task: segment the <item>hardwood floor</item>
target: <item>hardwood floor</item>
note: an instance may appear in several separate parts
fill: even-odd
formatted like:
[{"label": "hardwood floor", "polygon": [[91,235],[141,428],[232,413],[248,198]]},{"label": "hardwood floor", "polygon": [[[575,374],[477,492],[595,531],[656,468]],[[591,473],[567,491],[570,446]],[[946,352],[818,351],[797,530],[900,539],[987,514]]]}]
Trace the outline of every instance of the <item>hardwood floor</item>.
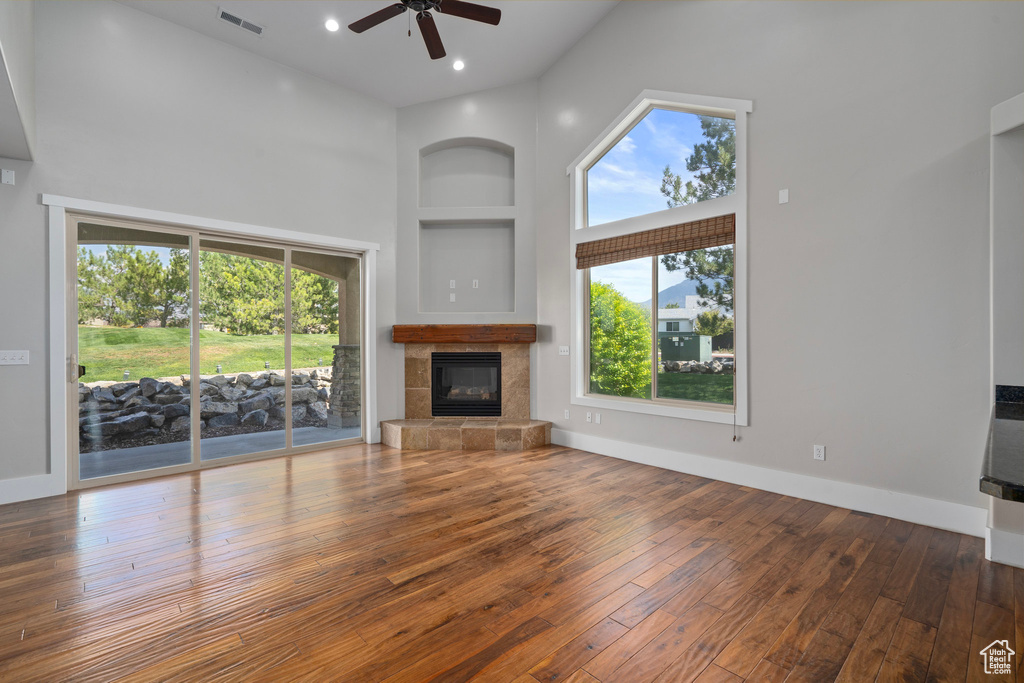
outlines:
[{"label": "hardwood floor", "polygon": [[[399,451],[378,446],[357,446],[90,490],[0,508],[0,677],[4,681],[209,681],[213,680],[599,682],[696,681],[1024,681],[1024,571],[985,562],[981,539],[553,446],[522,452]],[[1004,638],[1016,652],[1012,675],[985,675],[979,650]]]}]

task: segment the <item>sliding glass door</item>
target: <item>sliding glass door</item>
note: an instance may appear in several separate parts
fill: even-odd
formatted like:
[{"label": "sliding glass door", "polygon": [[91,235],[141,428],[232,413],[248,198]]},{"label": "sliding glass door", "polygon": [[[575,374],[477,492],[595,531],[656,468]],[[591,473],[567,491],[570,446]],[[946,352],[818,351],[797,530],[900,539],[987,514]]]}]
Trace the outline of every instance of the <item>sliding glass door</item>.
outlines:
[{"label": "sliding glass door", "polygon": [[70,484],[94,484],[178,471],[259,455],[288,453],[297,448],[362,439],[361,257],[354,255],[300,248],[289,245],[238,241],[192,231],[138,224],[76,220],[76,328],[68,343],[78,356],[77,444]]},{"label": "sliding glass door", "polygon": [[286,448],[287,386],[285,316],[285,249],[206,239],[201,239],[199,258],[199,324],[200,430],[201,460],[209,460]]}]

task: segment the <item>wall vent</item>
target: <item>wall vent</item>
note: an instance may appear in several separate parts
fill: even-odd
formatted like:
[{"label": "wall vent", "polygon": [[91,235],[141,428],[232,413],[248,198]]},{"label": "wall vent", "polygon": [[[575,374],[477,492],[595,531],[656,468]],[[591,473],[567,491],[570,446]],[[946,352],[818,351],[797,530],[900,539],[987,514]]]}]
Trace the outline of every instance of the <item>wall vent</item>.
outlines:
[{"label": "wall vent", "polygon": [[250,32],[261,37],[265,29],[261,26],[237,16],[222,9],[219,9],[219,18],[224,21]]}]

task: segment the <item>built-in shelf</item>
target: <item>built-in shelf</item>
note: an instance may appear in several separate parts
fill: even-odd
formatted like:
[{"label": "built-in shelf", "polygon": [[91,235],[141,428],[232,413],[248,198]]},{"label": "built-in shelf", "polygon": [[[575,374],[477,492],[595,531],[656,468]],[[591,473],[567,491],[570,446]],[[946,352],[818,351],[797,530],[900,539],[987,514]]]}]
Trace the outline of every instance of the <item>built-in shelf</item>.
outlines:
[{"label": "built-in shelf", "polygon": [[513,148],[500,142],[478,138],[460,138],[429,145],[420,151],[418,224],[419,290],[419,312],[445,314],[510,313],[515,311],[515,223],[517,216],[515,201],[515,156]]},{"label": "built-in shelf", "polygon": [[511,206],[515,205],[514,178],[514,152],[512,148],[495,141],[473,138],[465,138],[456,140],[449,140],[421,151],[419,201],[420,207]]},{"label": "built-in shelf", "polygon": [[516,207],[489,206],[481,207],[422,207],[417,211],[421,224],[485,223],[496,221],[513,221],[516,217]]}]

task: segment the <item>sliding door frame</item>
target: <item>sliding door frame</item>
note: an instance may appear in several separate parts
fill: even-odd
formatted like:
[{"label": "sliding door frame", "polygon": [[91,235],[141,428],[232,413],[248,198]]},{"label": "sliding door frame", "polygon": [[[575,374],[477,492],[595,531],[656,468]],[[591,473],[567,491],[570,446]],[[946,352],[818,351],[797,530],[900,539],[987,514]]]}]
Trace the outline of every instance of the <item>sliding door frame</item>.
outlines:
[{"label": "sliding door frame", "polygon": [[[378,244],[283,230],[43,194],[42,203],[48,207],[50,312],[50,444],[47,488],[58,492],[179,473],[363,442],[378,443],[381,435],[376,427],[376,396],[373,390],[376,370],[375,323],[375,275]],[[90,222],[190,236],[191,327],[190,377],[199,366],[199,267],[200,239],[207,239],[278,248],[283,250],[286,283],[285,294],[285,372],[291,374],[290,260],[292,250],[309,251],[359,259],[362,421],[361,437],[298,447],[292,447],[290,409],[285,412],[286,448],[202,461],[198,411],[192,411],[190,463],[80,481],[78,464],[77,359],[71,352],[77,348],[77,269],[78,222]],[[198,405],[198,382],[191,382],[192,405]],[[291,382],[286,383],[286,405],[290,407]]]}]

